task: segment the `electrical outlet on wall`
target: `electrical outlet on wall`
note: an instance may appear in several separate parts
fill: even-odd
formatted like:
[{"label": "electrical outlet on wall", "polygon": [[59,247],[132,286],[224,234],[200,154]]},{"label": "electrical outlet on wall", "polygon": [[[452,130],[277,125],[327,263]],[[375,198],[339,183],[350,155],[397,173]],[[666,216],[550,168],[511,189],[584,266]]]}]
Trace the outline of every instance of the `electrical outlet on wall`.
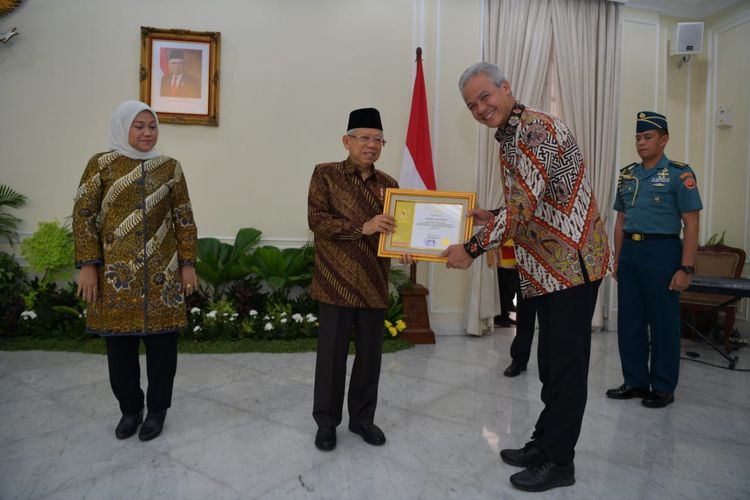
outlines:
[{"label": "electrical outlet on wall", "polygon": [[722,128],[727,128],[732,126],[732,111],[733,105],[725,105],[723,106],[719,106],[717,110],[716,121],[717,127]]}]

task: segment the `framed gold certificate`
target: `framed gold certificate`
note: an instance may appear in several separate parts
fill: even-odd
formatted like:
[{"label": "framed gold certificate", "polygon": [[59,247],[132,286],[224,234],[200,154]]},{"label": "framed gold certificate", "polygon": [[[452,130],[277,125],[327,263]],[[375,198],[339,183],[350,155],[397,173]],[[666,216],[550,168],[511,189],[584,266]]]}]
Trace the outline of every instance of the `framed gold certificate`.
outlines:
[{"label": "framed gold certificate", "polygon": [[472,220],[466,216],[475,206],[476,193],[401,189],[388,188],[385,193],[384,212],[395,218],[395,228],[391,234],[381,234],[379,243],[378,256],[399,258],[401,254],[408,253],[416,260],[439,262],[445,262],[447,259],[438,257],[448,246],[466,241],[471,236]]}]

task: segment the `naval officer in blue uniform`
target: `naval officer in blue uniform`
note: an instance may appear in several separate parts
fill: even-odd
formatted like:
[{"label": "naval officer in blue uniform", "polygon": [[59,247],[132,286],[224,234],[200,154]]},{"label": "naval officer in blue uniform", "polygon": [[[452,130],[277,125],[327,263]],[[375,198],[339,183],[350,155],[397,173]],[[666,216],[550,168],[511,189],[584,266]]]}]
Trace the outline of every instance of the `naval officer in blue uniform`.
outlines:
[{"label": "naval officer in blue uniform", "polygon": [[664,153],[669,137],[666,117],[654,112],[644,111],[637,114],[636,135],[636,149],[642,161],[624,167],[620,172],[614,206],[617,216],[615,228],[615,278],[618,282],[618,342],[624,380],[624,384],[605,393],[612,399],[642,398],[642,405],[651,408],[661,408],[673,402],[678,379],[680,356],[680,323],[679,292],[689,287],[698,245],[699,213],[702,207],[694,172],[687,164],[669,160]]}]

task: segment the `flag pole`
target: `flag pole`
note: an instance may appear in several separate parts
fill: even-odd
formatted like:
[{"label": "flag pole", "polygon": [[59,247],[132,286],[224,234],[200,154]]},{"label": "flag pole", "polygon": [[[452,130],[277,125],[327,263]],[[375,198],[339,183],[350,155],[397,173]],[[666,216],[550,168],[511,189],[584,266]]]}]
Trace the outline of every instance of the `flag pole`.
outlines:
[{"label": "flag pole", "polygon": [[[415,262],[410,265],[410,279],[412,286],[417,285],[417,263]],[[418,65],[422,60],[422,48],[417,46],[416,51],[416,57],[415,61]]]},{"label": "flag pole", "polygon": [[[416,168],[421,179],[419,186],[408,185],[409,188],[420,189],[436,189],[430,146],[428,120],[426,104],[426,92],[422,67],[422,47],[416,47],[416,61],[417,70],[414,85],[405,154],[405,163],[402,167],[402,173],[399,185],[403,179],[407,185],[414,181],[414,175],[404,175],[404,167]],[[435,336],[430,326],[426,296],[430,293],[425,286],[417,283],[417,263],[411,263],[409,277],[411,282],[400,290],[406,327],[400,336],[416,344],[435,344]],[[406,162],[407,157],[411,158],[411,162]]]}]

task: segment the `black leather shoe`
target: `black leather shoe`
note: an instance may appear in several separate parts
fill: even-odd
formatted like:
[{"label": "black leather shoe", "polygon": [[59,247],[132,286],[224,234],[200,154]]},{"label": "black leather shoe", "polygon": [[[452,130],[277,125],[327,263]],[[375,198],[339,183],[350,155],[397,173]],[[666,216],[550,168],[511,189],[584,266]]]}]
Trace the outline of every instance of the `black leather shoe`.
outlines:
[{"label": "black leather shoe", "polygon": [[320,427],[316,434],[315,441],[315,445],[319,450],[324,451],[328,451],[333,450],[336,446],[337,440],[336,435],[336,431],[335,427]]},{"label": "black leather shoe", "polygon": [[674,402],[674,394],[668,394],[657,391],[651,391],[642,401],[643,406],[650,408],[662,408]]},{"label": "black leather shoe", "polygon": [[517,488],[524,491],[540,492],[559,487],[568,486],[575,484],[575,472],[573,463],[562,465],[549,461],[545,460],[514,474],[510,478],[511,484]]},{"label": "black leather shoe", "polygon": [[520,467],[529,467],[545,459],[540,449],[539,444],[535,439],[526,443],[522,449],[504,449],[500,451],[500,457],[507,464]]},{"label": "black leather shoe", "polygon": [[148,413],[139,433],[139,439],[142,441],[149,441],[159,436],[162,431],[164,422],[166,417],[167,409],[159,412],[148,412]]},{"label": "black leather shoe", "polygon": [[634,388],[624,384],[616,388],[607,390],[606,392],[606,396],[613,399],[622,399],[643,398],[647,397],[650,393],[647,388]]},{"label": "black leather shoe", "polygon": [[367,424],[357,424],[349,422],[349,430],[354,433],[359,435],[369,444],[377,446],[383,445],[386,441],[386,438],[382,430],[376,425],[371,423]]},{"label": "black leather shoe", "polygon": [[527,367],[525,363],[523,364],[514,360],[506,369],[504,372],[504,376],[509,377],[514,377],[519,375],[523,372],[526,371]]},{"label": "black leather shoe", "polygon": [[516,321],[510,318],[511,317],[500,316],[496,316],[494,319],[494,326],[496,327],[500,327],[507,328],[516,325]]},{"label": "black leather shoe", "polygon": [[127,439],[135,434],[139,425],[143,422],[143,410],[141,409],[137,414],[123,414],[116,428],[116,437],[119,439]]}]

